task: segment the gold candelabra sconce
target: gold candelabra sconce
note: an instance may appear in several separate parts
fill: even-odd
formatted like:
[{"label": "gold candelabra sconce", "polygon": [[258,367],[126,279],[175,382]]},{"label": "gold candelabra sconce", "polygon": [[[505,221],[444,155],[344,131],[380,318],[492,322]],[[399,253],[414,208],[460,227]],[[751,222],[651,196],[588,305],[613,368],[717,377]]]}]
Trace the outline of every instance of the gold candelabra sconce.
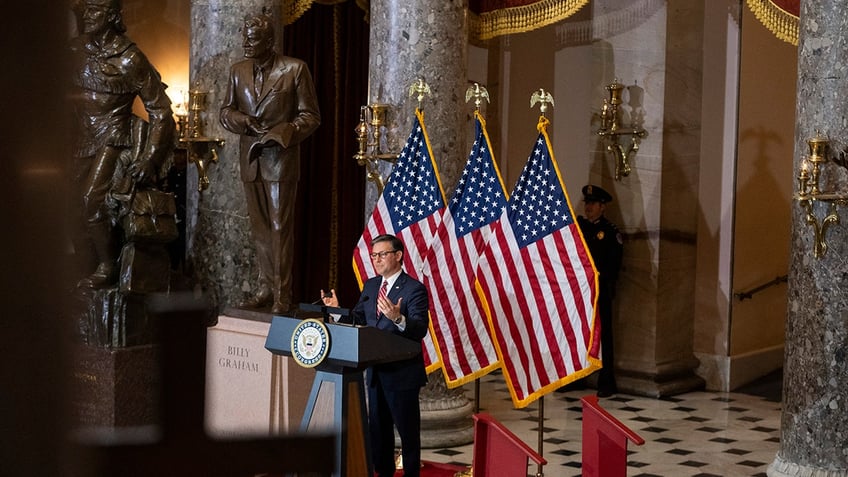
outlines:
[{"label": "gold candelabra sconce", "polygon": [[[805,213],[805,222],[814,229],[814,243],[813,250],[815,258],[821,258],[827,250],[826,234],[831,225],[839,222],[838,206],[848,205],[848,191],[826,192],[821,190],[820,181],[821,173],[824,166],[829,160],[830,148],[830,141],[816,132],[815,136],[807,140],[809,154],[806,158],[802,159],[797,178],[798,182],[798,189],[794,198],[798,201]],[[820,221],[813,211],[813,205],[816,201],[828,203],[827,215]]]},{"label": "gold candelabra sconce", "polygon": [[398,155],[384,151],[384,138],[383,129],[387,124],[389,105],[381,103],[373,103],[366,106],[361,106],[360,113],[360,120],[355,130],[358,146],[358,150],[354,157],[359,165],[366,167],[366,177],[368,181],[374,182],[378,190],[378,194],[382,193],[385,184],[378,165],[380,160],[392,163],[396,161]]},{"label": "gold candelabra sconce", "polygon": [[186,149],[188,162],[195,164],[198,172],[198,192],[202,192],[210,186],[207,170],[209,163],[218,163],[218,155],[217,148],[223,147],[225,143],[224,139],[206,136],[203,131],[203,114],[206,108],[206,101],[208,93],[203,91],[193,90],[189,93],[188,109],[187,114],[180,115],[180,111],[176,112],[179,135],[179,144]]},{"label": "gold candelabra sconce", "polygon": [[[385,181],[379,170],[379,161],[385,161],[393,164],[397,161],[398,153],[387,151],[386,138],[383,129],[388,127],[389,104],[381,103],[374,103],[360,107],[360,120],[355,130],[359,150],[353,156],[359,165],[366,167],[366,180],[373,182],[377,188],[378,194],[381,194],[385,186]],[[425,94],[430,94],[430,89],[423,79],[417,79],[409,88],[409,96],[417,95],[418,106],[420,110]]]},{"label": "gold candelabra sconce", "polygon": [[627,126],[621,124],[621,117],[622,93],[625,86],[615,79],[613,83],[605,86],[609,97],[604,99],[600,115],[601,126],[597,133],[601,137],[607,151],[611,153],[615,161],[615,180],[619,181],[630,174],[632,169],[631,163],[640,146],[641,139],[647,136],[647,132],[634,122]]}]

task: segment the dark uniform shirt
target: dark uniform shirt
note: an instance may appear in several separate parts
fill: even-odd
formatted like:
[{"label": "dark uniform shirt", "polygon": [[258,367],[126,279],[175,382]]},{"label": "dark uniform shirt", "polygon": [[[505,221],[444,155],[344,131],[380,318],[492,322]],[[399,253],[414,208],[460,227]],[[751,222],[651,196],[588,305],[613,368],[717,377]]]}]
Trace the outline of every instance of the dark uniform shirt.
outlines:
[{"label": "dark uniform shirt", "polygon": [[578,216],[578,223],[582,232],[599,274],[599,282],[601,290],[612,292],[621,266],[623,247],[623,239],[617,227],[605,217],[601,216],[596,222],[591,222],[582,216]]},{"label": "dark uniform shirt", "polygon": [[578,222],[598,273],[598,313],[601,323],[601,339],[603,368],[599,371],[598,380],[598,396],[608,396],[618,391],[613,370],[615,361],[613,332],[612,303],[615,292],[615,286],[622,259],[623,245],[622,237],[616,226],[603,216],[593,223],[579,215]]}]

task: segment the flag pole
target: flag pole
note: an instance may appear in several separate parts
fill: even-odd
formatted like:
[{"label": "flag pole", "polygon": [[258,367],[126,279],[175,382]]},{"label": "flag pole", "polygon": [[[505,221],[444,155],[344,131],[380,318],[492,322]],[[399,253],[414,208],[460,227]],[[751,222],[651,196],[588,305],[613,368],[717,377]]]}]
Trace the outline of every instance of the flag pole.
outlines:
[{"label": "flag pole", "polygon": [[[476,82],[467,88],[466,95],[466,103],[470,101],[473,97],[475,105],[475,110],[480,114],[480,107],[482,103],[482,99],[485,99],[488,103],[490,100],[487,89],[479,85],[480,84]],[[480,412],[480,378],[474,379],[474,412],[475,414]]]},{"label": "flag pole", "polygon": [[[540,110],[542,118],[545,118],[546,112],[549,104],[554,107],[554,100],[551,94],[543,89],[540,89],[531,95],[530,106],[532,108],[538,103],[540,103]],[[544,395],[539,398],[538,425],[538,454],[543,457],[544,423]],[[543,464],[537,464],[537,472],[536,477],[543,477]]]},{"label": "flag pole", "polygon": [[[544,396],[541,396],[538,401],[539,402],[538,421],[538,451],[539,455],[543,457],[543,449],[544,427]],[[544,476],[542,464],[537,464],[537,470],[536,477],[542,477]]]}]

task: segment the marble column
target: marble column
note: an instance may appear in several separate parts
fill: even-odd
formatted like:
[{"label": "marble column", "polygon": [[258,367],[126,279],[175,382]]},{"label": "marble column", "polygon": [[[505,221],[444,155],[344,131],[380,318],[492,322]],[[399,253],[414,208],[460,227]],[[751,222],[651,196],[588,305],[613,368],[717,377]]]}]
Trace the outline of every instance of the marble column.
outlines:
[{"label": "marble column", "polygon": [[[468,117],[474,106],[465,105],[465,94],[467,86],[467,0],[429,0],[413,2],[402,0],[372,0],[370,6],[370,24],[369,103],[384,103],[390,105],[386,138],[388,151],[400,152],[409,134],[418,97],[410,97],[409,89],[413,82],[422,77],[432,90],[422,102],[422,109],[425,113],[425,123],[445,193],[449,196],[464,166],[470,146],[465,135]],[[377,199],[376,187],[368,186],[365,213],[369,216]],[[383,178],[389,174],[392,166],[381,164]]]},{"label": "marble column", "polygon": [[[219,162],[208,166],[209,189],[197,193],[197,174],[194,169],[188,173],[187,226],[187,264],[193,279],[219,308],[236,305],[247,294],[254,292],[258,273],[248,220],[242,183],[239,175],[238,136],[225,130],[219,123],[219,111],[226,89],[230,65],[243,59],[241,30],[245,17],[261,13],[263,7],[269,7],[272,15],[282,15],[281,0],[191,0],[191,15],[190,79],[191,89],[206,92],[205,110],[201,114],[203,133],[207,136],[225,139],[225,145],[218,149]],[[276,33],[279,52],[282,41],[282,26]]]},{"label": "marble column", "polygon": [[[369,103],[384,103],[390,106],[386,135],[387,151],[399,152],[409,134],[418,98],[409,96],[410,84],[422,77],[432,91],[423,101],[424,120],[445,193],[449,197],[463,168],[470,145],[466,137],[466,118],[473,107],[464,103],[467,84],[467,0],[427,0],[415,2],[404,0],[371,0],[370,23]],[[437,371],[430,375],[430,383],[421,394],[422,426],[422,446],[427,447],[442,447],[464,444],[473,441],[471,414],[473,407],[460,389],[446,390],[441,372]],[[368,186],[364,216],[369,216],[377,199],[376,187]],[[382,176],[387,177],[392,167],[386,163],[381,165]]]},{"label": "marble column", "polygon": [[[657,397],[674,395],[704,386],[704,381],[694,373],[698,365],[693,348],[696,253],[696,241],[699,212],[697,187],[700,161],[704,4],[700,2],[675,2],[603,0],[592,3],[592,27],[605,34],[603,41],[591,42],[594,65],[588,70],[592,82],[582,88],[593,91],[590,108],[598,108],[605,92],[603,88],[616,77],[627,86],[627,112],[644,111],[643,126],[648,132],[632,162],[634,172],[616,182],[610,155],[595,133],[589,182],[599,185],[611,192],[616,199],[607,206],[606,214],[625,235],[623,262],[614,303],[615,368],[618,390],[624,393]],[[579,186],[571,189],[572,200],[579,200]],[[639,28],[625,29],[629,22],[638,22]],[[585,153],[575,150],[576,157]]]},{"label": "marble column", "polygon": [[[818,259],[813,254],[814,232],[799,202],[794,201],[792,207],[789,289],[784,366],[783,406],[780,449],[768,472],[771,477],[796,476],[848,476],[848,319],[848,238],[845,225],[833,223],[826,233],[827,251]],[[809,153],[806,141],[818,132],[830,139],[833,153],[843,148],[847,140],[844,118],[848,115],[848,51],[845,46],[848,39],[848,9],[841,0],[802,0],[799,44],[794,171],[797,176],[801,162]],[[847,190],[846,170],[829,162],[822,176],[822,190]],[[820,224],[828,212],[828,203],[813,201],[813,211]],[[843,218],[848,211],[840,205],[838,211]]]}]

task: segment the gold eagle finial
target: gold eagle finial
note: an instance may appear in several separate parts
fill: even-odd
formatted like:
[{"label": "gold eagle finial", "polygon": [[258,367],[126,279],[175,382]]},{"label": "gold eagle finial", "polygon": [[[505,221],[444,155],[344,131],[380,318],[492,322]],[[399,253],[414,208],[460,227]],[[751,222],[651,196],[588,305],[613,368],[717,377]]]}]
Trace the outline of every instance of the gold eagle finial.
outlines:
[{"label": "gold eagle finial", "polygon": [[432,94],[429,85],[425,82],[423,78],[418,78],[409,88],[409,97],[411,97],[417,93],[418,109],[422,109],[422,103],[425,94]]},{"label": "gold eagle finial", "polygon": [[532,94],[530,100],[530,107],[533,108],[537,103],[541,103],[540,110],[542,115],[544,116],[546,112],[548,107],[548,102],[552,106],[554,106],[554,100],[551,94],[543,89],[540,89]]},{"label": "gold eagle finial", "polygon": [[471,98],[475,98],[475,106],[478,111],[482,102],[481,98],[485,98],[488,104],[490,101],[489,93],[486,88],[482,86],[475,82],[472,86],[469,86],[466,92],[466,103],[470,101]]}]

